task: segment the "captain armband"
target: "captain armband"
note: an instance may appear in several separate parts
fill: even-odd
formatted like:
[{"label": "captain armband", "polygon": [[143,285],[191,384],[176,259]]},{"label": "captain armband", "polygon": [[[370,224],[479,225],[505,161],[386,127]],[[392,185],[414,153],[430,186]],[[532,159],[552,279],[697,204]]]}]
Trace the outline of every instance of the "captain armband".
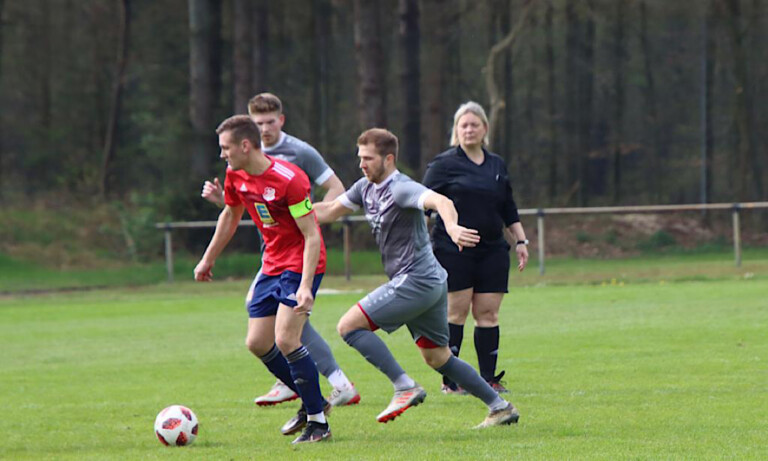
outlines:
[{"label": "captain armband", "polygon": [[289,210],[291,215],[295,218],[299,218],[307,214],[312,211],[312,203],[308,196],[303,201],[289,206]]}]

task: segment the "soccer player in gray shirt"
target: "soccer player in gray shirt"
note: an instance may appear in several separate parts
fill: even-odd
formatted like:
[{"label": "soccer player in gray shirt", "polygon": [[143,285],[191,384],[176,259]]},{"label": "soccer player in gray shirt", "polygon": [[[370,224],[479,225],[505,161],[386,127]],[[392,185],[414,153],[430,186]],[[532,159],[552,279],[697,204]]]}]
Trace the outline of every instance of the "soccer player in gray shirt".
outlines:
[{"label": "soccer player in gray shirt", "polygon": [[319,223],[331,222],[362,207],[380,249],[385,270],[390,280],[363,298],[340,319],[337,329],[345,341],[388,377],[393,384],[395,392],[389,406],[376,417],[379,422],[385,423],[424,401],[427,393],[399,365],[381,339],[374,332],[379,327],[390,334],[403,325],[408,328],[426,363],[461,386],[488,406],[489,414],[477,428],[516,423],[519,417],[517,409],[503,398],[468,364],[452,354],[448,347],[449,332],[447,318],[447,274],[433,255],[423,214],[425,209],[437,211],[445,224],[447,233],[459,248],[476,246],[480,239],[477,231],[458,225],[458,216],[452,201],[414,181],[396,169],[398,141],[395,135],[385,129],[373,128],[362,133],[357,141],[360,166],[365,176],[334,201],[315,205],[315,210]]},{"label": "soccer player in gray shirt", "polygon": [[[248,111],[251,118],[259,127],[262,151],[269,156],[295,164],[306,173],[311,183],[325,190],[324,200],[332,200],[345,191],[342,182],[316,149],[307,143],[282,131],[285,120],[281,101],[276,95],[269,93],[262,93],[252,97],[248,104]],[[303,329],[302,342],[309,350],[312,357],[317,363],[318,371],[326,377],[334,388],[327,400],[334,406],[350,405],[360,402],[360,395],[338,365],[329,346],[308,322]],[[270,406],[297,399],[298,395],[283,383],[278,380],[267,393],[255,398],[254,402],[260,406]],[[205,181],[201,196],[220,207],[224,207],[224,193],[220,181],[216,178],[212,181]],[[301,409],[298,414],[283,426],[283,433],[292,433],[303,424],[304,417]]]}]

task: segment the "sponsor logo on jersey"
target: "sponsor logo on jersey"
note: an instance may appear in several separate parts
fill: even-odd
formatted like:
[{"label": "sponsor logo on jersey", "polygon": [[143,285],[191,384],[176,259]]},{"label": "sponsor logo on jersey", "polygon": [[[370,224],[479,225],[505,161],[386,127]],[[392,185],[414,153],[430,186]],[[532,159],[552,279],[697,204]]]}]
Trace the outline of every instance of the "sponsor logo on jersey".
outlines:
[{"label": "sponsor logo on jersey", "polygon": [[265,201],[271,201],[275,199],[275,189],[271,187],[265,187],[264,191],[262,195]]},{"label": "sponsor logo on jersey", "polygon": [[254,206],[259,217],[262,222],[266,225],[270,225],[275,223],[275,221],[271,215],[268,208],[264,203],[254,202]]}]

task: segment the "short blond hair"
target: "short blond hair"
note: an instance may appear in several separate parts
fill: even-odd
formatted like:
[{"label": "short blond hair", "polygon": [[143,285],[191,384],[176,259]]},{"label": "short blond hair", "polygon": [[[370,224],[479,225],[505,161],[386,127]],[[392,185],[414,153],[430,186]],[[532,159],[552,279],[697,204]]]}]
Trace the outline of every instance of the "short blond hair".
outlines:
[{"label": "short blond hair", "polygon": [[454,120],[450,143],[451,146],[458,146],[459,144],[457,132],[457,126],[460,118],[467,113],[472,113],[481,119],[486,129],[486,134],[483,139],[483,144],[486,145],[489,143],[488,133],[489,129],[489,122],[483,107],[479,104],[473,101],[468,101],[459,107],[454,116]]}]

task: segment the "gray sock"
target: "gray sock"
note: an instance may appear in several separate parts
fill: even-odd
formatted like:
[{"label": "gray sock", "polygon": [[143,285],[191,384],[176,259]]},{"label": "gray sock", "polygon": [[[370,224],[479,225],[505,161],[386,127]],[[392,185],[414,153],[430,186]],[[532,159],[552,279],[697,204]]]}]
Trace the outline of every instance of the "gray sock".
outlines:
[{"label": "gray sock", "polygon": [[340,368],[336,361],[328,344],[311,325],[308,321],[304,326],[301,338],[301,342],[309,352],[320,374],[327,378],[334,372]]},{"label": "gray sock", "polygon": [[343,337],[344,341],[352,347],[359,351],[367,361],[384,373],[390,380],[393,384],[405,372],[395,359],[383,341],[374,333],[368,330],[361,329],[350,332]]},{"label": "gray sock", "polygon": [[483,401],[486,405],[491,406],[499,403],[500,398],[497,392],[468,364],[455,356],[452,355],[447,362],[435,370],[456,383],[471,394]]}]

